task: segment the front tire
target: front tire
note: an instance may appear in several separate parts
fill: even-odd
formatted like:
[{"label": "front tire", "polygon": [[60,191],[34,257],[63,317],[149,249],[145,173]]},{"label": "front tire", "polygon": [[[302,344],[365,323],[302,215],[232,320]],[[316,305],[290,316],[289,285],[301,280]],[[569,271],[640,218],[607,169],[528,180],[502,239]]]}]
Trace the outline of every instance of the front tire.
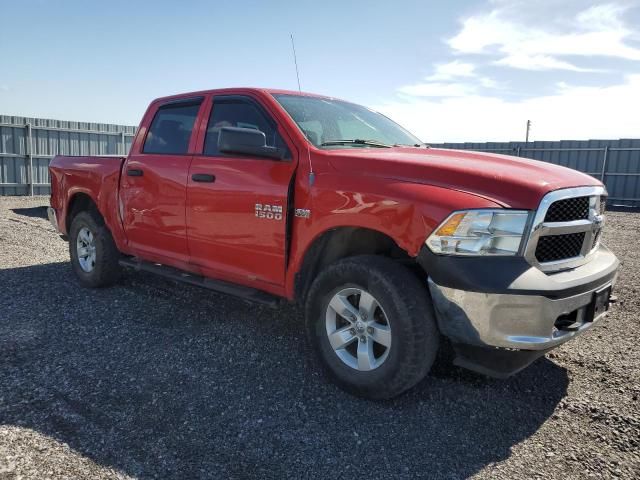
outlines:
[{"label": "front tire", "polygon": [[121,271],[119,264],[120,254],[109,231],[100,215],[94,211],[83,211],[74,216],[70,227],[69,244],[71,264],[81,286],[91,288],[106,287],[114,284],[119,278]]},{"label": "front tire", "polygon": [[307,334],[324,367],[338,385],[352,394],[372,399],[386,399],[396,396],[414,386],[427,375],[435,359],[439,343],[439,333],[436,325],[435,316],[428,292],[415,275],[405,267],[385,257],[368,255],[347,258],[332,264],[319,274],[311,286],[306,307]]}]

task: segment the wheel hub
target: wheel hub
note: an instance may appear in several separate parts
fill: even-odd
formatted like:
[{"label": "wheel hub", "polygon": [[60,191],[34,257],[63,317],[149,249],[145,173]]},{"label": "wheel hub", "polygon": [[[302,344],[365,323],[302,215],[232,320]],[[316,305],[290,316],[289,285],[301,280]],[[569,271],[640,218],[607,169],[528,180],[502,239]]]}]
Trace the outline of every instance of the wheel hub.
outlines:
[{"label": "wheel hub", "polygon": [[76,250],[79,264],[82,270],[87,273],[92,272],[95,267],[96,259],[96,250],[95,237],[87,226],[81,228],[78,234],[76,244]]},{"label": "wheel hub", "polygon": [[361,288],[351,287],[339,291],[331,298],[326,311],[326,330],[329,342],[335,353],[345,364],[354,369],[361,371],[373,370],[383,364],[389,354],[391,343],[391,328],[388,318],[378,301],[372,294]]}]

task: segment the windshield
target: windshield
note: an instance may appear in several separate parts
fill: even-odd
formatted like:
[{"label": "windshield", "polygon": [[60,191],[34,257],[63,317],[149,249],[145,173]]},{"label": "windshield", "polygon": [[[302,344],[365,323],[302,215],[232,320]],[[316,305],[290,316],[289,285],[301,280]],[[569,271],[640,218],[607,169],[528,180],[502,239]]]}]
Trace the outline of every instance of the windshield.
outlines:
[{"label": "windshield", "polygon": [[288,94],[273,94],[275,98],[291,117],[313,145],[320,148],[347,148],[380,147],[400,145],[421,146],[422,142],[403,128],[383,115],[362,106],[343,101],[331,99]]}]

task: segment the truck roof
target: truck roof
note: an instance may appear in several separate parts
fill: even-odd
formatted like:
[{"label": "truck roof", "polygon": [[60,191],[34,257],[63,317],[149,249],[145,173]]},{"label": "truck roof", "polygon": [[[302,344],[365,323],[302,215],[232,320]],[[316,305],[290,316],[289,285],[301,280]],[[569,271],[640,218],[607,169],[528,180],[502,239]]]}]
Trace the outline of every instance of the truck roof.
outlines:
[{"label": "truck roof", "polygon": [[171,100],[209,94],[215,94],[246,93],[286,94],[291,95],[304,96],[330,99],[335,97],[333,97],[306,92],[290,90],[252,87],[231,87],[227,88],[204,90],[188,92],[177,94],[156,98],[153,102]]}]

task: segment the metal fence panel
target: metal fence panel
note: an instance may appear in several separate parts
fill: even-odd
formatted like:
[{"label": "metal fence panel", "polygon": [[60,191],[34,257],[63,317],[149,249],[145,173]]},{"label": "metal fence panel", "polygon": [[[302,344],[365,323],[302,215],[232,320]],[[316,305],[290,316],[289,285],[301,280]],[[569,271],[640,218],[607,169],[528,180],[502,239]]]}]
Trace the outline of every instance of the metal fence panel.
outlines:
[{"label": "metal fence panel", "polygon": [[69,155],[126,155],[130,148],[137,127],[109,124],[68,121],[0,115],[0,195],[44,195],[50,193],[48,165],[52,157],[58,154]]},{"label": "metal fence panel", "polygon": [[[70,155],[127,155],[137,128],[130,126],[0,115],[0,195],[10,195],[49,194],[48,166],[51,158],[57,154]],[[524,157],[569,167],[589,174],[603,181],[608,188],[610,204],[640,208],[640,139],[596,140],[579,141],[564,140],[560,141],[462,143],[431,144],[432,147],[480,151]]]},{"label": "metal fence panel", "polygon": [[543,161],[575,169],[595,177],[604,182],[609,194],[609,205],[640,208],[640,139],[600,140],[572,141],[568,140],[556,141],[512,142],[454,143],[429,144],[435,148],[442,148],[488,152],[511,155]]}]

